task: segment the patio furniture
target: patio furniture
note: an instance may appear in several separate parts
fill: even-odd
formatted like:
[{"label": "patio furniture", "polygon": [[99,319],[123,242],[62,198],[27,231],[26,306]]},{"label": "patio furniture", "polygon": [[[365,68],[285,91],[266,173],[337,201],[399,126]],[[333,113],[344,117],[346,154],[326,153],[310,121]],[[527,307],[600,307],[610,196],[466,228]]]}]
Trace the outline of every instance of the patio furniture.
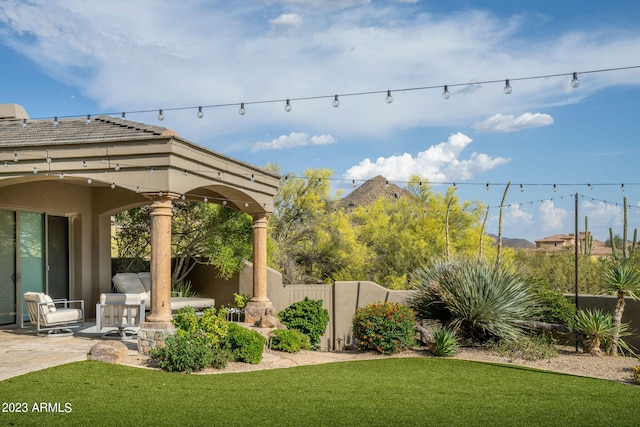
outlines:
[{"label": "patio furniture", "polygon": [[[30,323],[36,325],[37,335],[40,336],[53,337],[70,336],[74,333],[70,328],[79,326],[84,324],[84,300],[54,299],[42,292],[26,292],[24,297]],[[78,307],[80,308],[72,308],[72,305]]]},{"label": "patio furniture", "polygon": [[106,294],[101,294],[100,301],[96,306],[96,329],[99,333],[104,329],[112,329],[103,335],[103,338],[109,338],[125,340],[135,337],[140,326],[144,319],[144,304],[141,300],[139,295],[133,294],[129,294],[108,293]]},{"label": "patio furniture", "polygon": [[[145,307],[149,306],[151,300],[150,295],[150,284],[151,280],[149,272],[142,272],[138,273],[118,273],[112,277],[112,281],[116,290],[120,293],[129,294],[138,294]],[[215,300],[210,298],[182,297],[181,293],[173,292],[170,300],[172,312],[188,306],[192,306],[197,310],[201,310],[215,306]]]}]

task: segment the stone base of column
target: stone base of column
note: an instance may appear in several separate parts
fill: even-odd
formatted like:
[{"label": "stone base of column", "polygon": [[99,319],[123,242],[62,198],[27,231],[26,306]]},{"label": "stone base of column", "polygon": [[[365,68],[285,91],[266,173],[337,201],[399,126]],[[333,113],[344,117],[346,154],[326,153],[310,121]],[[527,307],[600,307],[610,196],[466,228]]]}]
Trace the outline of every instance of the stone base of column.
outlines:
[{"label": "stone base of column", "polygon": [[158,346],[164,346],[165,339],[169,336],[175,334],[175,326],[170,322],[143,322],[138,333],[138,353],[144,355],[149,355],[151,350],[152,349]]},{"label": "stone base of column", "polygon": [[258,325],[261,319],[264,315],[275,315],[275,310],[273,304],[270,300],[262,301],[255,301],[249,300],[246,305],[244,310],[245,316],[245,322],[254,325]]}]

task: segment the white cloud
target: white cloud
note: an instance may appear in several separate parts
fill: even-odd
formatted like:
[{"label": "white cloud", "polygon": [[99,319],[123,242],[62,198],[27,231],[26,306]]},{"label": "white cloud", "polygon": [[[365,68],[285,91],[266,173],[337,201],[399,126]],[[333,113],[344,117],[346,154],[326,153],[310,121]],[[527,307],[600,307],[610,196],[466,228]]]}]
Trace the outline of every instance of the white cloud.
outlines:
[{"label": "white cloud", "polygon": [[507,133],[532,128],[547,126],[553,124],[554,120],[550,115],[541,113],[530,113],[528,112],[516,117],[513,115],[505,115],[498,113],[491,117],[481,122],[474,125],[473,128],[479,131],[488,132],[498,132]]},{"label": "white cloud", "polygon": [[540,207],[539,211],[541,215],[540,222],[542,224],[541,229],[545,232],[558,232],[563,231],[565,226],[564,221],[570,216],[570,212],[562,208],[556,208],[553,201],[543,201]]},{"label": "white cloud", "polygon": [[288,135],[283,135],[269,142],[257,142],[252,149],[253,152],[269,150],[279,150],[302,146],[335,144],[336,140],[330,135],[321,135],[309,137],[308,133],[292,132]]},{"label": "white cloud", "polygon": [[430,147],[426,150],[418,153],[416,157],[408,153],[379,158],[374,162],[367,158],[363,160],[357,165],[348,169],[344,176],[345,179],[365,180],[378,175],[382,175],[391,180],[407,180],[413,175],[418,175],[426,178],[433,182],[443,182],[469,179],[473,176],[494,168],[510,160],[501,157],[493,158],[485,154],[473,152],[468,159],[460,159],[461,154],[473,140],[460,132],[450,136],[447,141]]},{"label": "white cloud", "polygon": [[286,13],[288,14],[283,14],[276,18],[269,21],[272,25],[281,26],[299,27],[303,24],[303,19],[300,15],[293,13]]},{"label": "white cloud", "polygon": [[622,206],[615,205],[601,201],[592,202],[584,199],[582,206],[583,208],[583,214],[588,217],[591,224],[600,224],[607,225],[610,227],[623,225],[623,210]]},{"label": "white cloud", "polygon": [[505,223],[510,225],[521,226],[519,227],[531,225],[533,221],[533,215],[523,210],[519,204],[514,204],[508,206],[504,211],[505,214],[504,219]]}]

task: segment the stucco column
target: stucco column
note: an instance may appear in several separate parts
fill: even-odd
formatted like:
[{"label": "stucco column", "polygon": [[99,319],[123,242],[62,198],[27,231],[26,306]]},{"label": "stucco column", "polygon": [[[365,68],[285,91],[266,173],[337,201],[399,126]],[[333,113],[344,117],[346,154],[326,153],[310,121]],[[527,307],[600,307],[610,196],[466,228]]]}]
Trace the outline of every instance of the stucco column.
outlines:
[{"label": "stucco column", "polygon": [[151,206],[151,256],[150,263],[151,285],[150,292],[151,296],[150,307],[150,313],[142,324],[138,337],[138,349],[140,353],[147,354],[149,350],[164,341],[165,337],[176,332],[172,323],[170,302],[171,290],[171,235],[172,201],[174,197],[170,196],[154,197]]},{"label": "stucco column", "polygon": [[267,296],[267,214],[259,214],[253,216],[253,296],[248,302],[245,311],[245,318],[248,323],[254,323],[258,322],[264,314],[273,314],[273,305]]}]

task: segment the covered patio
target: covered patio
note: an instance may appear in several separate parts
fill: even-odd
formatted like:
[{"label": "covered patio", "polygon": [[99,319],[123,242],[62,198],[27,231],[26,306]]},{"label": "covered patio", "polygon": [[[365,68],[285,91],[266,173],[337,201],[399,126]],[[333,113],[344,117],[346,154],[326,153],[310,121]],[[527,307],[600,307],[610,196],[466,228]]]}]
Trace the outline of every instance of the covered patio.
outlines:
[{"label": "covered patio", "polygon": [[111,292],[111,217],[116,213],[146,204],[151,204],[151,308],[142,330],[156,337],[158,332],[171,330],[170,292],[171,284],[171,221],[173,201],[178,199],[220,204],[249,214],[253,219],[253,294],[248,311],[258,319],[270,306],[266,285],[267,218],[273,211],[273,199],[279,184],[278,174],[219,154],[182,138],[173,130],[108,116],[45,120],[30,120],[24,108],[15,104],[0,105],[0,236],[3,241],[0,247],[0,325],[22,324],[24,317],[23,294],[28,291],[45,292],[55,298],[83,299],[89,316],[101,293]]}]

